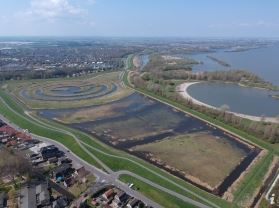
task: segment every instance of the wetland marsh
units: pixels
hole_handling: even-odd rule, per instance
[[[221,196],[228,189],[259,153],[260,149],[244,142],[237,138],[207,123],[159,102],[124,87],[121,78],[121,71],[88,77],[84,79],[78,78],[61,81],[55,79],[42,82],[32,81],[31,83],[26,81],[18,82],[14,85],[8,85],[7,89],[22,102],[26,104],[30,111],[35,111],[40,116],[61,123],[88,133],[106,144],[134,155],[147,161],[207,191]]]

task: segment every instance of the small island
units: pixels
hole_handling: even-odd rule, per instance
[[[270,96],[276,99],[279,99],[279,94],[275,95],[272,95]]]

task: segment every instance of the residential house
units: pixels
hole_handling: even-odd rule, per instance
[[[6,133],[6,134],[10,136],[10,137],[15,135],[17,132],[15,129],[7,125],[3,125],[5,126],[0,127],[0,132]]]
[[[61,197],[58,197],[56,201],[53,202],[52,207],[55,208],[64,208],[68,206],[69,205],[69,201],[68,201],[67,197],[63,196],[59,196]]]
[[[1,127],[6,124],[1,120],[0,121],[0,127]]]
[[[66,178],[66,177],[71,175],[74,171],[72,168],[72,165],[67,163],[63,163],[65,164],[62,164],[58,166],[52,171],[53,175],[53,177],[57,180],[59,178]]]
[[[138,205],[140,201],[138,199],[134,198],[134,199],[130,201],[127,205],[127,208],[134,208]]]
[[[87,182],[86,181],[86,176],[89,175],[90,172],[85,169],[85,167],[81,167],[75,171],[75,175],[76,175],[78,180],[83,183]]]
[[[73,186],[76,182],[76,179],[72,176],[68,176],[70,177],[65,178],[63,183],[65,187],[69,187]]]
[[[129,195],[128,195],[123,191],[122,190],[120,191],[116,194],[114,198],[115,202],[123,204],[125,204],[129,198]]]
[[[1,194],[0,192],[0,208],[6,208],[7,206],[7,194],[2,192]]]
[[[41,150],[41,154],[44,159],[47,159],[55,157],[59,157],[63,156],[63,152],[61,152],[58,148],[53,145],[45,147],[44,146]]]
[[[114,189],[112,188],[108,190],[101,196],[107,201],[108,201],[112,199],[115,194]]]
[[[50,196],[48,183],[45,181],[33,181],[26,184],[20,189],[19,204],[19,208],[33,208],[42,207],[50,205]]]

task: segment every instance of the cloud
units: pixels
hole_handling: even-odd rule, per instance
[[[30,4],[30,8],[22,12],[19,12],[18,15],[27,18],[32,19],[36,18],[37,20],[38,18],[53,21],[59,18],[67,17],[72,16],[82,16],[86,14],[86,11],[80,8],[79,6],[71,4],[69,0],[31,0]]]
[[[11,35],[15,35],[19,34],[26,35],[37,35],[74,34],[90,33],[97,28],[97,24],[94,17],[92,13],[89,9],[93,7],[92,4],[95,4],[96,0],[29,0],[24,7],[19,10],[9,13],[0,14],[0,24],[6,29],[0,32],[0,34]]]
[[[260,20],[256,22],[244,22],[237,24],[237,26],[242,27],[248,27],[250,28],[253,27],[251,28],[256,27],[267,27],[265,28],[274,27],[278,27],[279,25],[278,23],[272,22],[267,22],[263,20]]]
[[[250,28],[277,28],[279,27],[279,23],[275,22],[269,22],[262,20],[257,20],[259,21],[251,22],[233,22],[229,23],[213,24],[209,25],[208,28],[215,29],[220,29],[237,28],[243,28],[241,29]]]
[[[9,22],[9,18],[7,16],[3,15],[1,15],[0,18],[0,22],[4,24],[4,23],[8,23]]]
[[[96,0],[86,0],[88,4],[95,4],[96,2]]]

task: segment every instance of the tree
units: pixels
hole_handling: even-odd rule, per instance
[[[13,177],[15,184],[15,179],[17,175],[28,175],[32,173],[32,167],[28,160],[20,153],[16,153],[9,149],[5,148],[2,148],[0,152],[0,176],[4,177],[5,176],[9,175]]]
[[[266,119],[265,115],[262,115],[260,119],[261,122],[264,123]]]
[[[220,110],[223,112],[229,111],[230,109],[229,105],[225,104],[221,106],[220,105]]]

